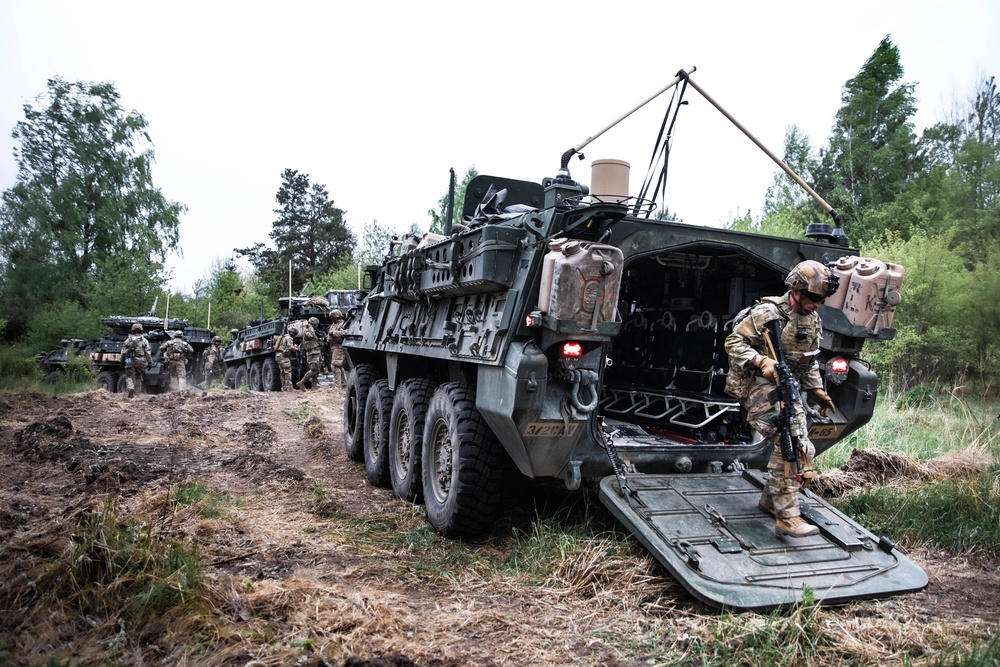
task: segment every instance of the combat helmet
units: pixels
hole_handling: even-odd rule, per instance
[[[174,339],[175,338],[182,338],[184,334],[182,330],[175,330],[173,334]]]
[[[344,319],[342,312],[338,309],[333,309],[330,314],[333,320],[340,320]]]
[[[221,344],[222,340],[220,336],[215,335],[212,339],[212,344],[217,344],[215,343]]]
[[[141,324],[139,323],[134,323],[131,328],[131,332],[134,333],[141,333],[143,332],[143,328]]]
[[[312,327],[316,327],[320,324],[318,318],[314,317],[310,317],[308,321],[309,323]]]
[[[806,260],[796,265],[788,274],[784,281],[789,290],[804,290],[812,296],[821,297],[827,297],[836,292],[839,286],[839,276],[835,274],[825,265],[815,260]]]

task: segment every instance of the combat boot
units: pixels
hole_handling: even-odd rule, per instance
[[[776,533],[778,536],[785,535],[792,537],[805,537],[815,535],[819,533],[819,528],[806,522],[799,516],[795,516],[787,519],[779,517],[776,520]]]
[[[304,385],[305,380],[304,378],[299,381],[299,382],[295,383],[295,387],[301,390],[305,390],[305,386]]]
[[[128,391],[128,398],[134,398],[135,392],[133,388],[129,388]]]

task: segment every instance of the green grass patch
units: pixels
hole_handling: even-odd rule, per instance
[[[203,518],[217,518],[226,516],[231,508],[241,506],[242,500],[225,493],[212,489],[200,483],[191,483],[178,485],[171,496],[171,502],[174,507],[185,507],[197,505],[197,515]]]
[[[183,606],[202,607],[204,602],[204,577],[197,550],[190,546],[159,536],[148,522],[130,523],[121,521],[114,500],[109,500],[100,511],[90,514],[80,527],[71,548],[39,578],[38,591],[47,591],[53,602],[69,605],[85,616],[115,617],[123,613],[136,620],[146,620],[157,617],[169,609]]]
[[[903,488],[889,487],[873,487],[854,492],[836,503],[841,510],[877,534],[891,535],[894,539],[905,538],[913,543],[928,543],[958,552],[975,549],[1000,550],[1000,465],[991,470],[971,478],[958,478]]]
[[[301,424],[317,414],[315,408],[308,405],[301,405],[296,407],[291,407],[283,409],[283,414],[290,420],[296,422],[297,424]]]
[[[786,610],[777,610],[766,614],[744,613],[726,613],[706,618],[706,625],[695,634],[666,637],[654,632],[632,635],[604,632],[593,636],[624,649],[631,655],[642,656],[650,665],[697,665],[701,667],[728,667],[735,665],[750,667],[798,667],[803,665],[846,664],[839,661],[841,640],[824,627],[820,607],[816,604],[813,591],[807,588],[803,592],[804,601]]]
[[[878,449],[883,451],[904,454],[917,461],[924,462],[951,452],[956,452],[977,448],[1000,460],[1000,422],[996,418],[1000,405],[995,401],[972,399],[952,394],[935,393],[923,385],[900,394],[884,393],[878,397],[872,420],[864,427],[822,454],[820,461],[823,468],[840,467],[848,460],[853,449]]]
[[[938,655],[932,660],[920,663],[925,667],[995,667],[1000,664],[1000,633],[996,633],[989,641],[974,644],[970,647],[962,645],[956,645]],[[903,662],[907,667],[911,667],[914,663],[908,659]]]

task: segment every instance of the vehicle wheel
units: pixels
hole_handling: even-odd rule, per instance
[[[417,501],[421,498],[421,453],[424,427],[426,416],[433,390],[432,381],[425,379],[410,379],[401,383],[395,395],[390,418],[388,450],[390,482],[395,496],[404,500]]]
[[[123,372],[118,378],[117,383],[117,393],[127,393],[127,378],[126,373]]]
[[[263,361],[261,371],[262,391],[276,391],[280,390],[280,370],[274,358],[268,358]]]
[[[365,409],[364,430],[365,434],[364,455],[366,473],[370,484],[377,487],[390,487],[388,452],[389,425],[394,396],[387,379],[380,379],[372,383],[368,395]]]
[[[117,392],[118,380],[118,374],[110,371],[102,371],[97,375],[96,382],[99,388],[106,390],[113,393]]]
[[[245,365],[241,365],[236,369],[234,376],[234,388],[239,389],[248,385],[248,376],[249,372],[247,367]]]
[[[263,386],[262,383],[262,365],[261,361],[256,361],[251,364],[249,371],[248,380],[249,388],[253,391],[262,391]]]
[[[352,369],[348,382],[344,405],[344,436],[345,450],[349,459],[356,461],[364,461],[364,426],[365,404],[372,383],[380,377],[375,367],[369,364],[359,364]]]
[[[422,453],[422,486],[427,515],[431,525],[447,538],[471,537],[485,532],[492,524],[498,504],[502,474],[502,447],[475,405],[475,390],[466,383],[445,383],[436,389],[430,403],[425,424]]]
[[[236,388],[235,381],[235,375],[237,370],[237,366],[231,366],[226,368],[223,378],[223,386],[228,389],[232,389]]]
[[[54,384],[60,381],[65,375],[60,371],[50,371],[46,377],[46,384]]]

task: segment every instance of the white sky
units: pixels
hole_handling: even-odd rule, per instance
[[[154,181],[168,199],[187,205],[180,227],[181,256],[168,258],[173,288],[187,291],[235,248],[268,242],[283,169],[294,168],[325,186],[360,240],[362,228],[373,220],[401,231],[414,222],[426,230],[429,211],[446,191],[450,167],[461,177],[472,164],[482,173],[539,181],[556,173],[561,155],[659,90],[682,68],[698,66],[692,78],[779,156],[787,127],[798,124],[816,148],[826,144],[843,88],[888,33],[900,50],[905,82],[916,84],[917,131],[944,118],[956,100],[966,100],[982,75],[1000,75],[1000,3],[995,0],[842,0],[838,2],[587,1],[423,2],[252,2],[194,1],[0,0],[0,190],[13,186],[16,174],[10,132],[53,75],[69,81],[114,81],[123,106],[146,116],[156,155]],[[666,205],[689,223],[716,226],[749,209],[757,216],[777,167],[692,89],[673,140]],[[631,162],[632,194],[638,194],[669,93],[592,143],[569,165],[576,180],[589,184],[591,160],[614,157]]]

